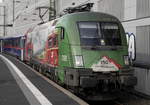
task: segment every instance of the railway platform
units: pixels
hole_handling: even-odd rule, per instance
[[[68,91],[56,84],[52,81],[43,76],[34,70],[17,59],[13,57],[6,55],[1,55],[0,53],[0,105],[81,105],[87,105],[87,103],[82,100]]]

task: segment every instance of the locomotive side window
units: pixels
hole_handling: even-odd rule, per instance
[[[61,27],[56,27],[56,30],[58,31],[57,35],[58,33],[60,37],[60,40],[63,40],[65,37],[65,31],[64,27],[59,26]]]
[[[121,45],[121,37],[119,28],[117,23],[105,22],[101,23],[103,22],[78,22],[79,31],[80,35],[81,45],[86,46],[106,46]]]
[[[61,40],[63,40],[65,36],[64,34],[65,34],[64,28],[62,26],[61,29],[61,34],[60,32],[61,36]]]

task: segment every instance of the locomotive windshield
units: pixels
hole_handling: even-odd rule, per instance
[[[81,45],[86,46],[117,46],[121,45],[121,37],[118,25],[117,23],[110,23],[106,22],[108,23],[92,22],[79,22],[78,24],[79,28],[81,43]]]

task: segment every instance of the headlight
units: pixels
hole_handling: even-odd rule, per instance
[[[129,57],[128,56],[124,56],[124,61],[125,65],[129,65]]]
[[[83,67],[83,57],[81,56],[75,56],[75,66],[79,67]]]

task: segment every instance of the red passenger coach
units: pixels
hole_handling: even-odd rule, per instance
[[[43,66],[43,68],[56,67],[58,66],[58,46],[57,33],[55,31],[55,25],[57,20],[54,20],[47,23],[40,25],[37,26],[29,29],[25,35],[26,36],[25,45],[25,61],[29,62],[32,65],[39,67]]]
[[[30,61],[31,55],[32,57],[33,50],[33,46],[31,42],[27,43],[27,39],[26,38],[25,49],[25,61]]]
[[[46,48],[46,58],[48,62],[48,64],[49,64],[54,67],[57,67],[58,65],[58,45],[57,34],[54,33],[48,37]]]
[[[33,52],[33,46],[31,40],[33,40],[29,37],[31,37],[30,34],[33,30],[31,27],[26,33],[25,36],[25,44],[24,49],[25,47],[25,58],[24,56],[25,61],[29,62]]]

